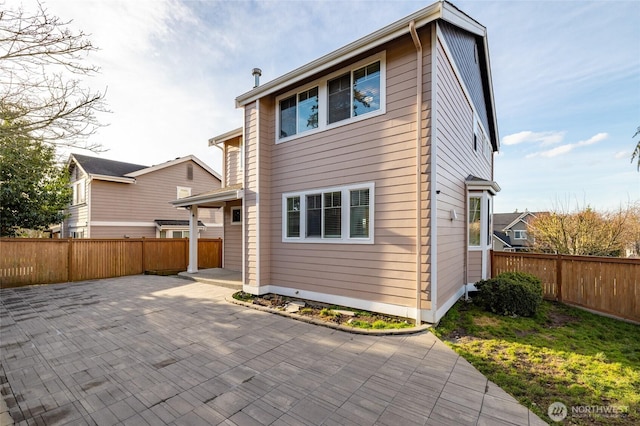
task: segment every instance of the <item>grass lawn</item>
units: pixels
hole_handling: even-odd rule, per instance
[[[553,423],[547,415],[549,404],[558,401],[568,406],[568,415],[562,424],[593,425],[621,425],[640,424],[640,326],[604,317],[556,303],[544,301],[536,317],[530,318],[501,316],[486,312],[469,302],[459,301],[442,320],[434,332],[458,353],[470,362],[490,379],[549,423]],[[585,413],[587,406],[596,408],[603,406],[617,409],[627,407],[628,414],[607,416]]]

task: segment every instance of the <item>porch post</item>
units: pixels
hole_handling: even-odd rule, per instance
[[[187,272],[190,273],[194,273],[198,272],[198,209],[197,205],[190,206],[189,229],[189,260]]]

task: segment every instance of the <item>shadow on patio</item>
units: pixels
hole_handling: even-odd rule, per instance
[[[238,271],[234,271],[222,268],[212,268],[208,269],[202,269],[195,273],[181,272],[177,275],[182,278],[203,283],[217,285],[223,287],[239,290],[242,290],[242,273]]]

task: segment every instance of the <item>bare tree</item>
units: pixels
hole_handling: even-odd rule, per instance
[[[63,21],[56,17],[52,17],[40,2],[34,12],[27,12],[23,8],[11,9],[0,3],[0,135],[4,138],[18,138],[29,137],[56,146],[79,147],[96,151],[100,149],[99,145],[88,143],[86,139],[101,126],[94,113],[106,110],[104,103],[104,94],[87,89],[82,86],[81,77],[95,75],[99,69],[84,62],[89,53],[96,50],[83,32],[72,32],[68,27],[71,21]]]
[[[533,221],[529,224],[528,233],[533,239],[532,251],[577,255],[610,256],[624,256],[627,250],[632,248],[637,239],[638,215],[638,206],[631,205],[626,208],[621,208],[616,211],[598,212],[589,207],[570,212],[564,209],[537,215]]]

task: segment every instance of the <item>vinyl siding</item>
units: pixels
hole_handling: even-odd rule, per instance
[[[468,283],[474,283],[482,279],[481,273],[482,261],[481,255],[482,255],[481,251],[469,251],[468,258],[469,269],[468,276]]]
[[[233,207],[242,206],[242,202],[239,200],[237,201],[227,203],[224,209],[224,234],[223,239],[224,243],[223,250],[224,268],[235,271],[242,271],[242,225],[231,224],[231,208]]]
[[[260,245],[262,262],[260,266],[261,283],[404,306],[415,306],[416,276],[416,166],[415,149],[416,53],[411,37],[407,36],[386,45],[386,113],[381,115],[275,145],[275,97],[264,98],[260,106]],[[282,243],[282,193],[367,182],[375,182],[375,245],[315,243]],[[250,283],[255,285],[256,271],[255,251],[257,216],[255,191],[258,187],[255,163],[258,153],[255,141],[255,105],[245,107],[245,124],[247,165],[245,196],[247,215],[247,276]],[[424,53],[424,108],[425,127],[429,119],[431,56],[428,47]],[[421,31],[422,43],[430,47],[430,31]],[[425,160],[428,164],[428,130],[424,130]],[[424,185],[423,201],[429,199],[428,185]],[[426,273],[429,252],[424,251]],[[428,227],[428,214],[422,224]],[[427,309],[431,306],[426,301],[422,308]]]
[[[190,187],[192,195],[212,190],[220,187],[220,181],[212,176],[198,165],[193,162],[193,181],[186,180],[188,161],[172,166],[139,176],[134,184],[130,184],[96,180],[91,182],[91,222],[152,222],[156,219],[166,219],[189,220],[188,210],[174,208],[169,202],[177,198],[177,186]],[[199,220],[205,223],[221,223],[223,214],[216,209],[199,209]],[[116,223],[112,235],[99,235],[103,237],[121,237],[122,233]],[[200,235],[208,237],[212,235],[218,237],[220,232],[216,231],[212,233],[208,232]],[[134,237],[145,236],[150,232],[145,230],[145,235],[130,235]],[[150,233],[155,237],[155,225]]]
[[[244,187],[244,195],[243,218],[245,222],[244,226],[246,230],[244,237],[245,239],[245,282],[254,285],[258,285],[257,274],[257,244],[258,238],[257,231],[257,203],[258,199],[256,195],[258,190],[257,173],[258,168],[257,159],[257,145],[258,141],[257,128],[257,103],[245,106],[244,110],[245,118],[245,169],[243,173]]]
[[[89,212],[88,203],[90,199],[90,190],[91,184],[87,178],[87,175],[78,167],[74,163],[72,168],[71,177],[71,185],[72,185],[79,180],[85,179],[85,203],[76,205],[70,205],[67,210],[68,217],[63,222],[63,238],[69,237],[72,231],[80,231],[85,230],[85,236],[88,231]]]
[[[461,86],[464,82],[457,79],[452,63],[454,59],[447,56],[442,44],[444,40],[438,40],[437,45],[436,75],[437,111],[436,115],[437,161],[437,189],[441,191],[438,196],[437,227],[438,265],[438,305],[440,306],[452,297],[465,284],[465,252],[467,248],[466,223],[467,217],[465,180],[469,174],[486,179],[491,180],[492,163],[484,157],[480,148],[474,152],[473,143],[473,112],[471,100],[466,98]],[[469,257],[474,257],[474,262],[469,258],[469,280],[480,274],[480,260],[475,261],[475,252],[469,252]],[[457,220],[451,220],[451,210],[456,210]]]
[[[226,157],[225,159],[226,165],[225,169],[226,179],[226,186],[234,185],[242,182],[241,146],[240,148],[241,141],[241,137],[239,137],[225,142]]]
[[[479,50],[478,42],[475,36],[449,23],[442,21],[439,25],[445,40],[453,57],[451,58],[457,65],[465,85],[471,97],[471,100],[485,128],[489,131],[489,122],[486,108],[484,87],[482,81],[480,69],[480,63],[481,55]]]

